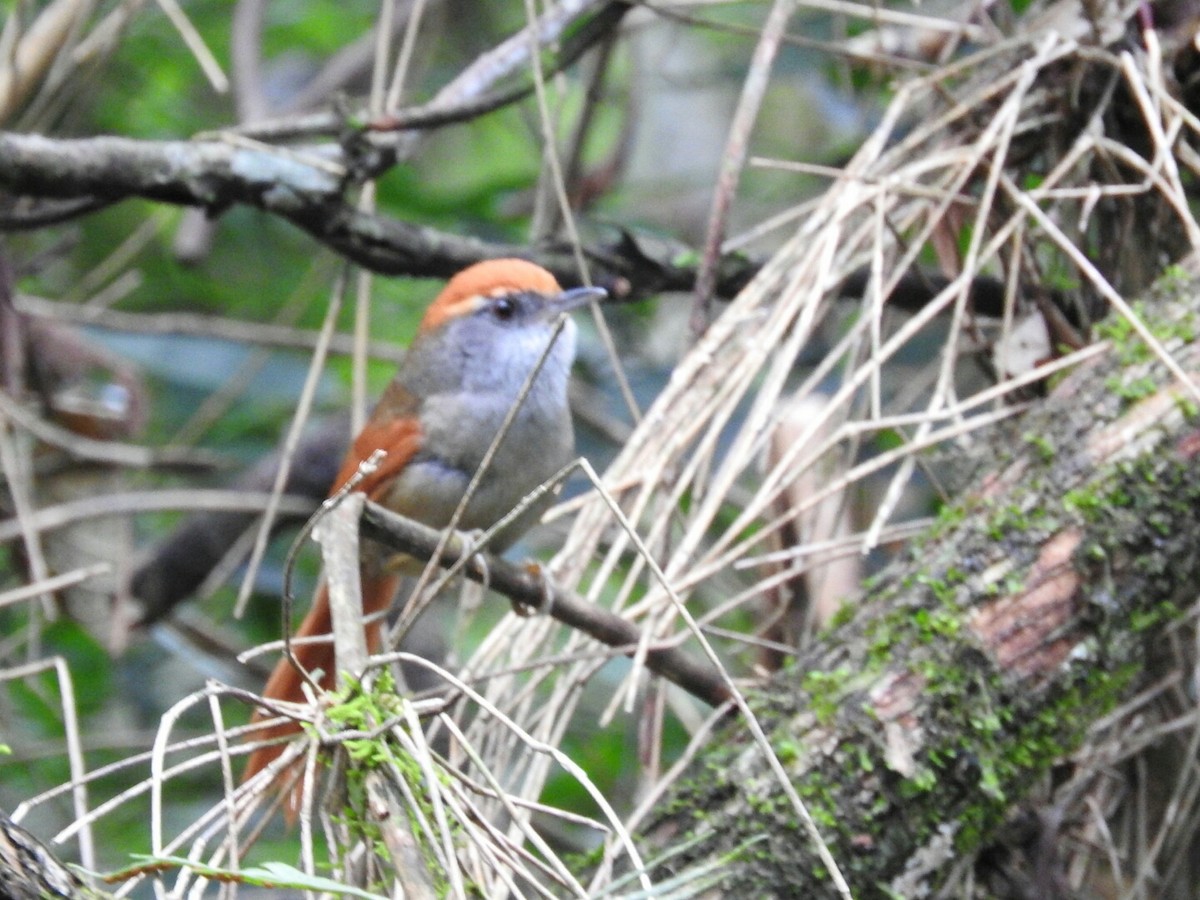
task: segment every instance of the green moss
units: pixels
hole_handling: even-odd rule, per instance
[[[329,719],[346,730],[371,731],[383,723],[400,715],[404,701],[397,691],[391,674],[383,670],[368,689],[362,682],[352,679],[337,694],[326,714]],[[360,768],[374,768],[396,760],[382,739],[350,739],[342,742],[342,746]]]
[[[787,765],[799,759],[801,752],[801,747],[797,742],[786,736],[775,745],[775,751],[778,758],[782,764]]]
[[[1105,500],[1094,487],[1090,486],[1084,488],[1074,489],[1066,492],[1063,497],[1063,505],[1065,509],[1078,513],[1082,516],[1085,521],[1094,520],[1098,514],[1102,511]]]
[[[1023,435],[1023,439],[1027,444],[1033,448],[1041,462],[1045,463],[1049,463],[1054,460],[1056,453],[1055,447],[1053,441],[1046,435],[1035,433],[1027,433]]]
[[[1164,602],[1149,609],[1135,610],[1130,617],[1130,629],[1135,633],[1142,633],[1155,630],[1165,624],[1178,619],[1183,614],[1174,603]]]
[[[901,796],[907,799],[912,799],[920,795],[933,791],[938,784],[938,776],[933,767],[920,766],[912,776],[905,779],[901,782],[900,790]]]
[[[924,572],[917,576],[916,583],[928,589],[940,603],[949,604],[955,600],[956,591],[954,586],[944,575],[940,577]]]
[[[851,670],[843,667],[828,671],[809,671],[802,677],[801,686],[809,695],[809,707],[822,725],[830,724],[843,700],[846,685],[852,674]]]
[[[1148,366],[1158,356],[1146,343],[1135,329],[1130,320],[1123,316],[1113,315],[1096,327],[1097,335],[1111,342],[1119,368],[1105,380],[1106,389],[1113,395],[1121,399],[1125,408],[1155,393],[1161,385],[1161,381]],[[1196,315],[1187,305],[1159,303],[1153,305],[1142,303],[1133,304],[1133,313],[1150,333],[1168,350],[1194,341],[1196,336]],[[1194,401],[1185,401],[1185,410],[1189,418],[1196,414],[1197,406]],[[1172,288],[1169,279],[1159,285],[1159,293],[1171,294]],[[1161,314],[1160,308],[1171,308],[1173,314]]]
[[[427,860],[427,871],[435,881],[434,887],[439,895],[445,895],[449,888],[437,859],[428,846],[424,823],[435,820],[434,806],[430,799],[426,772],[419,761],[395,741],[386,730],[372,737],[343,739],[339,743],[350,759],[344,771],[347,799],[337,819],[349,835],[371,846],[376,856],[385,864],[391,864],[390,855],[378,824],[366,810],[366,777],[372,770],[386,768],[389,777],[398,778],[411,786],[418,808],[406,810],[411,830]],[[326,713],[329,720],[347,731],[375,732],[383,724],[401,718],[407,700],[398,692],[391,674],[385,670],[366,683],[349,678]],[[439,769],[434,771],[441,784],[449,784],[450,777]]]
[[[1154,376],[1149,374],[1138,376],[1132,376],[1127,373],[1118,373],[1108,377],[1105,382],[1107,389],[1114,395],[1125,401],[1127,406],[1154,394],[1158,388],[1158,383]]]
[[[1001,541],[1013,535],[1024,535],[1043,521],[1047,513],[1038,505],[1027,511],[1014,501],[997,508],[987,520],[985,533],[994,541]]]
[[[828,632],[842,627],[849,623],[854,617],[858,606],[857,602],[847,599],[843,599],[840,603],[837,610],[831,618],[825,631]]]
[[[938,511],[932,531],[930,536],[935,537],[946,532],[951,529],[959,526],[967,517],[967,508],[962,504],[944,504]]]
[[[951,637],[957,635],[961,627],[960,615],[947,609],[930,610],[926,609],[918,609],[914,615],[914,622],[919,631],[919,639],[924,643],[930,643],[942,637]]]
[[[1164,289],[1186,287],[1192,278],[1185,268],[1177,264],[1170,264],[1164,271],[1159,280],[1159,285]]]
[[[868,642],[867,653],[868,668],[872,671],[878,671],[890,660],[895,650],[902,642],[902,638],[907,629],[907,623],[903,622],[897,612],[890,615],[870,619],[865,626],[865,636]]]
[[[840,828],[839,808],[836,799],[837,791],[835,785],[816,772],[810,772],[797,786],[797,790],[809,813],[814,822],[824,835],[831,836]]]
[[[1035,699],[1011,692],[1001,672],[972,681],[955,648],[965,612],[945,603],[952,596],[946,587],[967,577],[952,564],[939,577],[933,569],[909,582],[927,588],[930,603],[893,612],[872,623],[868,654],[909,659],[910,669],[922,678],[927,701],[936,710],[934,726],[917,756],[915,772],[899,784],[899,794],[908,802],[919,802],[936,784],[940,805],[925,825],[933,828],[946,814],[941,807],[956,780],[973,780],[977,790],[956,818],[964,826],[955,838],[964,850],[972,848],[1002,820],[1007,809],[1031,781],[1031,774],[1047,770],[1052,763],[1081,742],[1088,724],[1113,707],[1137,675],[1137,664],[1111,669],[1097,663],[1109,654],[1103,645],[1094,645],[1069,672],[1068,686],[1055,697]],[[1143,540],[1167,540],[1181,515],[1192,515],[1200,491],[1189,482],[1186,465],[1153,455],[1140,463],[1115,467],[1113,477],[1070,493],[1066,505],[1089,524],[1089,534],[1076,553],[1084,575],[1089,565],[1105,571],[1115,551],[1145,567],[1147,576],[1165,580],[1181,573],[1160,571],[1157,554],[1139,554]],[[1123,626],[1115,622],[1106,640],[1121,640],[1126,628],[1135,632],[1158,628],[1177,612],[1164,582],[1163,593],[1146,592],[1138,595],[1162,597],[1147,609],[1127,610]],[[1041,517],[1023,515],[1019,503],[1007,506],[981,528],[989,535],[999,527],[1003,537]],[[1003,589],[1013,594],[1023,589],[1028,562],[1004,576]],[[953,744],[938,744],[938,733],[960,736]],[[1137,483],[1156,485],[1148,496],[1135,490]],[[918,653],[919,645],[938,652]]]
[[[1021,793],[1031,771],[1043,771],[1083,734],[1073,723],[1091,721],[1093,714],[1081,708],[1085,693],[1067,694],[1046,715],[1030,717],[1021,713],[1029,698],[1011,695],[1000,672],[982,679],[962,655],[967,645],[957,643],[966,636],[959,584],[970,584],[971,576],[956,558],[940,571],[932,563],[909,581],[910,589],[924,588],[925,602],[917,600],[865,624],[868,658],[881,663],[907,658],[910,670],[923,679],[925,699],[937,712],[934,719],[946,727],[932,729],[930,743],[920,748],[914,773],[897,784],[900,797],[916,802],[933,790],[951,790],[956,780],[974,781],[977,801],[958,818],[966,825],[957,840],[970,847],[1001,820],[1012,799]],[[1035,540],[1022,532],[1034,526],[1049,531],[1054,519],[1037,511],[1026,513],[1019,502],[1000,508],[980,529],[1005,540],[1018,535],[1028,542]],[[1128,506],[1128,492],[1117,483],[1104,490],[1079,490],[1072,498],[1075,507],[1098,519],[1100,511]],[[1023,589],[1028,564],[1018,565],[988,586],[1014,594]],[[1087,695],[1113,697],[1125,682],[1100,670]],[[1089,558],[1101,559],[1109,553],[1101,541],[1087,542]],[[951,744],[937,744],[937,733],[959,736]],[[945,813],[940,808],[923,827],[933,828]],[[926,548],[927,557],[936,557],[935,548]],[[860,778],[870,767],[859,765]]]
[[[1099,338],[1109,341],[1112,345],[1118,361],[1123,366],[1149,361],[1152,356],[1150,349],[1139,336],[1131,321],[1122,315],[1113,315],[1096,326],[1096,333]],[[1135,307],[1134,314],[1143,319],[1144,308]]]
[[[1176,397],[1176,404],[1186,421],[1190,422],[1200,417],[1200,405],[1190,396],[1185,394],[1181,394]]]

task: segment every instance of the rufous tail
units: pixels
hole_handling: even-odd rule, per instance
[[[363,616],[373,618],[364,628],[368,651],[373,653],[378,649],[381,627],[380,620],[373,615],[386,609],[391,602],[398,584],[399,576],[385,575],[362,579]],[[292,652],[305,671],[321,670],[319,685],[327,691],[334,686],[336,673],[333,642],[292,644]],[[303,676],[285,655],[277,663],[263,690],[263,697],[270,700],[304,702]],[[295,634],[295,639],[330,635],[332,630],[328,592],[323,584],[316,593],[311,607]],[[245,783],[280,756],[287,745],[282,742],[258,748],[249,757],[241,779]],[[252,733],[255,740],[283,738],[300,732],[299,724],[291,720]],[[257,722],[269,718],[271,714],[258,710],[251,721]]]

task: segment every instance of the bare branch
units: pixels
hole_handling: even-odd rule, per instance
[[[0,133],[0,187],[21,195],[62,200],[88,199],[111,202],[136,197],[218,211],[236,203],[251,205],[282,217],[350,260],[380,274],[444,278],[479,260],[507,256],[529,257],[554,272],[564,284],[578,284],[578,270],[570,247],[532,247],[491,243],[361,211],[343,201],[343,182],[352,163],[334,146],[300,151],[216,140],[154,142],[112,137],[58,140],[35,135]],[[696,276],[693,264],[676,265],[688,248],[665,241],[654,246],[623,233],[614,243],[586,248],[595,281],[617,299],[632,299],[663,290],[689,290]],[[732,296],[752,275],[756,265],[740,256],[724,258],[716,287],[719,296]]]
[[[578,629],[608,646],[628,649],[631,654],[642,639],[641,631],[632,622],[551,583],[537,564],[516,565],[489,554],[480,553],[471,557],[461,568],[466,577],[499,592],[512,601],[518,610],[543,613],[572,628]],[[647,651],[646,667],[714,706],[724,703],[729,697],[727,682],[719,672],[673,646],[658,646]],[[364,507],[362,524],[364,535],[426,562],[437,553],[442,533],[369,502]],[[442,560],[448,566],[469,552],[469,544],[455,532],[445,543]]]
[[[399,133],[428,130],[467,121],[516,103],[534,93],[531,80],[498,88],[496,84],[529,66],[531,45],[529,29],[524,29],[483,54],[444,87],[428,103],[390,112],[376,119],[360,111],[349,116],[337,109],[284,116],[240,125],[234,132],[260,140],[306,139],[337,136],[345,130],[347,119],[366,121],[374,145],[394,148]],[[583,54],[602,39],[611,35],[634,4],[621,0],[605,3],[598,12],[562,41],[557,53],[544,67],[547,74],[561,72],[578,61]],[[597,0],[573,0],[552,10],[536,24],[537,45],[545,47],[559,40],[570,26],[585,16]],[[329,92],[323,83],[318,90],[308,90],[291,105],[301,111]],[[362,40],[366,47],[373,45],[372,35]],[[363,51],[355,49],[352,55],[360,56]],[[328,80],[346,77],[340,73]]]

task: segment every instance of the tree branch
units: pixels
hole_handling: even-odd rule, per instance
[[[635,4],[626,0],[610,0],[588,17],[597,0],[571,0],[548,11],[537,23],[510,36],[472,62],[427,103],[388,112],[373,120],[363,111],[327,110],[286,115],[238,125],[230,132],[256,139],[270,141],[334,137],[346,131],[347,118],[364,123],[376,146],[393,146],[399,133],[429,130],[468,121],[523,100],[534,92],[531,81],[500,87],[495,86],[528,66],[534,41],[540,49],[560,42],[544,69],[548,76],[568,69],[599,41],[612,34]],[[305,96],[293,102],[294,108],[305,109],[317,98],[324,99],[329,90],[311,92],[306,88]]]
[[[570,627],[581,631],[608,646],[632,652],[640,643],[641,633],[633,623],[568,591],[559,588],[547,579],[541,567],[535,563],[516,565],[490,554],[479,553],[469,557],[462,568],[464,576],[508,597],[519,610],[541,612]],[[651,648],[646,655],[646,667],[715,707],[730,698],[725,678],[707,664],[672,646]],[[426,562],[436,554],[442,533],[394,513],[369,501],[364,509],[361,527],[365,536]],[[469,552],[468,545],[459,534],[455,534],[447,541],[441,562],[449,566]]]
[[[114,137],[57,140],[40,136],[0,132],[0,187],[18,195],[59,200],[89,200],[102,204],[137,197],[220,212],[232,204],[246,204],[282,217],[357,264],[380,274],[444,278],[479,260],[513,255],[532,259],[554,272],[565,285],[578,284],[579,274],[569,246],[535,247],[487,242],[357,210],[343,200],[343,185],[355,163],[335,146],[294,150],[219,140],[153,142]],[[695,278],[695,264],[676,262],[690,257],[686,247],[669,242],[649,243],[624,232],[610,244],[586,248],[594,282],[607,288],[613,298],[629,300],[668,290],[689,290]],[[742,256],[725,258],[716,290],[722,296],[732,296],[748,281],[758,266]],[[7,224],[16,228],[20,223],[10,218]]]

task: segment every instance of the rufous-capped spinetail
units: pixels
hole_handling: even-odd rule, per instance
[[[563,290],[550,272],[522,259],[496,259],[472,265],[452,278],[428,308],[402,364],[352,446],[331,489],[331,494],[346,484],[377,449],[387,451],[376,470],[364,476],[355,488],[389,509],[434,527],[446,527],[526,381],[544,353],[546,358],[457,523],[464,530],[488,528],[510,513],[523,499],[570,461],[575,447],[566,391],[576,346],[575,326],[568,319],[555,338],[555,323],[560,314],[605,296],[598,287]],[[379,643],[378,613],[390,605],[400,577],[383,565],[382,554],[363,552],[362,595],[368,647],[373,650]],[[337,669],[332,642],[292,644],[298,664],[310,672],[321,670],[323,687],[332,687]],[[301,674],[286,657],[278,662],[262,693],[267,700],[303,701]],[[322,586],[296,633],[298,638],[326,635],[332,630],[328,594]],[[250,756],[243,777],[248,780],[282,754],[282,742],[258,748]],[[496,550],[510,544],[542,511],[533,507],[497,535]],[[282,738],[300,730],[290,721],[255,734],[259,738]]]

